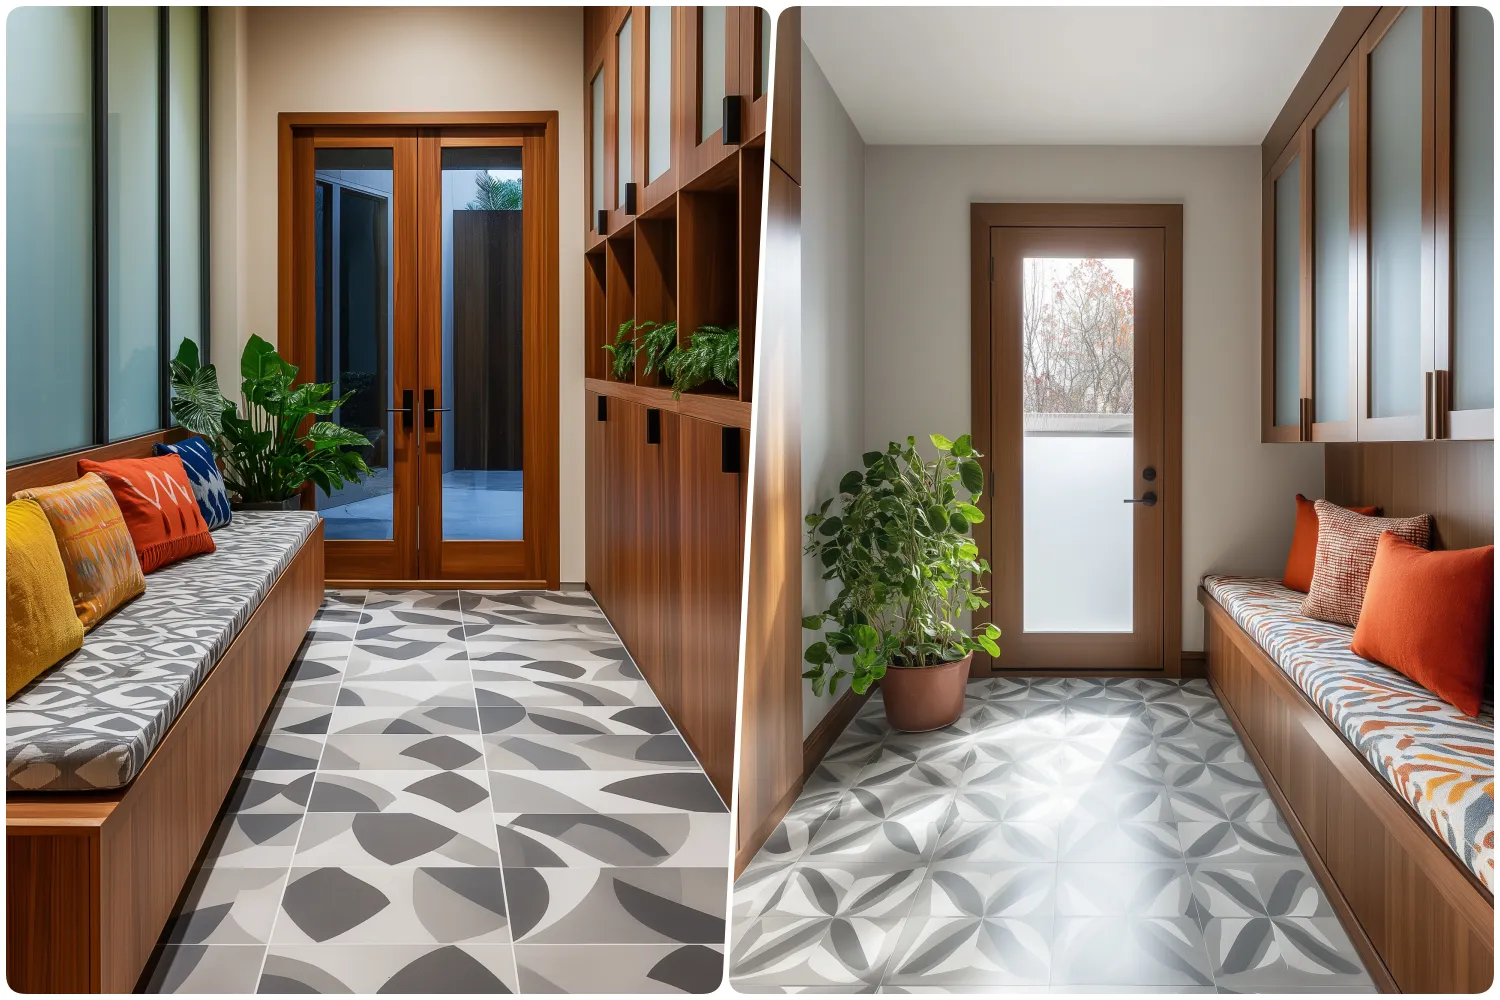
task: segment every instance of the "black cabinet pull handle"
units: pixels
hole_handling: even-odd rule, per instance
[[[434,413],[451,412],[451,407],[438,407],[434,406],[435,398],[435,391],[431,388],[425,388],[424,393],[424,428],[430,430],[435,428]]]
[[[660,409],[651,408],[646,410],[646,436],[647,444],[654,445],[659,445],[661,440],[661,413]]]
[[[740,473],[741,457],[741,436],[739,427],[721,427],[721,472],[728,474],[736,474]]]

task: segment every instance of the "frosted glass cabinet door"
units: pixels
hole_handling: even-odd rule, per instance
[[[617,36],[617,143],[616,147],[618,188],[616,205],[623,208],[627,201],[627,185],[634,182],[633,163],[634,138],[632,129],[633,107],[633,40],[632,17],[627,15]]]
[[[606,161],[605,118],[605,87],[604,72],[602,68],[595,75],[591,83],[591,196],[590,227],[597,227],[597,212],[608,207],[605,202],[605,165]]]
[[[650,6],[647,13],[649,24],[648,49],[648,90],[647,113],[648,149],[647,180],[652,183],[668,171],[671,165],[671,120],[673,64],[672,41],[672,6]]]
[[[1300,427],[1301,275],[1301,158],[1295,156],[1274,182],[1273,354],[1273,424],[1278,427]]]
[[[1350,231],[1350,98],[1347,91],[1340,95],[1313,129],[1313,421],[1319,424],[1352,421],[1351,361],[1354,351],[1351,300],[1353,285]]]
[[[1410,417],[1421,419],[1423,411],[1422,291],[1423,9],[1412,6],[1400,14],[1369,56],[1368,159],[1369,304],[1368,415],[1373,418]]]
[[[1453,411],[1492,410],[1494,395],[1494,66],[1494,31],[1492,15],[1482,7],[1459,7],[1453,9],[1452,198],[1452,294],[1450,366],[1452,407]],[[1453,428],[1455,436],[1465,435],[1460,421]]]

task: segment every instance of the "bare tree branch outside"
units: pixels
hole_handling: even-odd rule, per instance
[[[1121,272],[1130,283],[1133,262],[1126,260],[1027,258],[1023,278],[1023,404],[1025,413],[1133,414],[1133,288],[1119,280]]]

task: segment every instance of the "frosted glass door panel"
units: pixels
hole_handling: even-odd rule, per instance
[[[6,460],[11,463],[86,446],[93,439],[93,259],[91,61],[91,8],[25,6],[12,9],[6,21],[6,289],[7,357],[6,392]]]
[[[158,319],[159,196],[158,13],[155,7],[113,7],[108,10],[108,132],[109,152],[108,203],[109,437],[116,440],[146,433],[161,426],[160,382],[163,364],[160,357]]]
[[[1350,130],[1349,95],[1344,93],[1314,129],[1314,220],[1313,266],[1314,270],[1314,420],[1321,422],[1345,421],[1353,418],[1350,385],[1352,266],[1350,248]]]
[[[1134,489],[1134,263],[1133,259],[1025,258],[1023,269],[1023,624],[1026,632],[1130,633],[1133,628],[1134,506],[1122,502]]]
[[[671,117],[673,64],[672,57],[672,8],[668,6],[651,6],[649,10],[649,41],[648,64],[649,69],[648,140],[648,181],[655,181],[671,167]]]
[[[202,68],[200,46],[200,7],[171,7],[169,14],[169,184],[170,350],[174,355],[182,339],[200,342],[203,323],[201,225],[202,201]]]
[[[594,76],[591,86],[591,145],[591,197],[590,226],[597,226],[597,212],[608,207],[605,203],[605,102],[603,70]]]
[[[1454,9],[1455,63],[1453,105],[1453,338],[1451,359],[1453,408],[1457,410],[1488,409],[1494,406],[1494,31],[1492,15],[1482,7],[1458,7]]]
[[[627,185],[634,180],[632,169],[633,157],[632,111],[633,107],[632,85],[633,71],[632,19],[627,16],[617,37],[618,52],[617,103],[618,142],[617,147],[617,177],[618,181],[617,206],[625,206]]]
[[[699,106],[699,143],[704,142],[723,127],[723,104],[726,93],[726,7],[701,7]]]
[[[1273,423],[1279,426],[1300,425],[1300,280],[1301,266],[1300,217],[1300,162],[1295,158],[1274,183],[1274,411]]]
[[[1422,408],[1421,300],[1422,236],[1422,12],[1416,7],[1405,9],[1370,56],[1369,161],[1370,343],[1369,397],[1371,417],[1419,416]]]

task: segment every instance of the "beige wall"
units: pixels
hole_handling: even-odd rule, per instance
[[[561,578],[571,583],[584,580],[583,533],[568,526],[582,524],[583,464],[582,284],[583,218],[583,31],[581,8],[515,7],[424,8],[308,7],[215,9],[211,29],[215,97],[212,108],[214,214],[214,350],[218,359],[234,358],[252,331],[274,342],[277,323],[277,115],[284,111],[558,111],[560,118],[560,332]],[[226,192],[236,192],[243,204],[231,209]]]
[[[864,418],[864,273],[864,142],[805,45],[802,51],[801,254],[801,420],[802,504],[805,512],[837,493],[838,483],[848,470],[859,468]],[[837,593],[838,584],[822,580],[823,567],[816,559],[804,557],[802,599],[804,614],[823,610]],[[836,696],[814,696],[810,682],[803,681],[803,733],[806,738],[836,702]],[[814,641],[813,633],[803,633],[804,643]],[[847,677],[838,693],[848,689]]]
[[[1184,203],[1183,648],[1202,649],[1202,615],[1195,598],[1196,581],[1207,571],[1234,571],[1280,575],[1292,534],[1294,493],[1322,494],[1322,445],[1264,445],[1259,442],[1259,341],[1260,155],[1258,147],[871,147],[865,160],[865,447],[873,448],[908,434],[958,433],[971,423],[968,366],[970,331],[969,204],[976,201],[1107,201]]]

